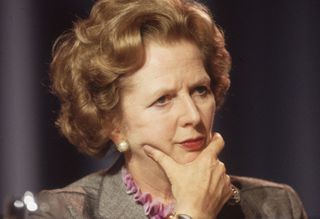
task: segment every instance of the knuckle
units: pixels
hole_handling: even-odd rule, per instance
[[[214,139],[221,138],[222,137],[220,133],[219,132],[215,132],[213,136]]]
[[[224,140],[221,134],[217,132],[214,134],[214,140],[224,142]]]
[[[222,136],[219,134],[217,138],[217,143],[223,147],[225,143],[225,142]]]
[[[225,142],[223,138],[219,133],[215,133],[212,141],[212,146],[214,147],[211,147],[212,151],[213,152],[218,153],[224,148]]]
[[[223,148],[225,144],[225,142],[224,137],[223,139],[221,136],[220,140],[220,144],[222,145]]]
[[[226,168],[224,163],[220,161],[216,162],[218,163],[217,166],[217,168],[221,175],[227,174],[226,173]]]

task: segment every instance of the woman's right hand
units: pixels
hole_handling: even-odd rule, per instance
[[[186,214],[195,219],[211,219],[216,217],[222,208],[224,204],[228,201],[232,194],[230,181],[230,177],[226,174],[226,170],[224,164],[218,160],[218,155],[224,146],[224,141],[222,137],[219,133],[214,133],[211,141],[208,145],[199,155],[196,159],[189,163],[185,164],[179,164],[170,157],[162,152],[150,146],[145,146],[144,149],[147,155],[156,161],[164,170],[171,184],[172,193],[176,201],[175,206],[175,212],[178,214]]]

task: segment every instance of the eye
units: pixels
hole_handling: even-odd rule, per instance
[[[170,100],[171,102],[172,97],[169,95],[166,95],[162,96],[156,100],[153,104],[154,105],[158,106],[162,106],[166,105]]]
[[[210,90],[205,86],[198,86],[194,88],[194,92],[195,94],[200,96],[204,96],[210,92]]]

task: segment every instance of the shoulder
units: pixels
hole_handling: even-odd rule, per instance
[[[107,171],[103,170],[86,176],[79,180],[65,187],[60,189],[48,190],[41,191],[37,196],[38,209],[36,212],[30,213],[28,218],[90,218],[85,216],[90,214],[90,209],[94,209],[94,207],[98,201],[98,197],[100,185]]]
[[[299,197],[292,187],[285,184],[282,184],[256,178],[246,177],[232,176],[232,183],[240,188],[241,202],[241,206],[245,214],[252,215],[255,217],[280,218],[307,218],[306,214],[303,207],[302,203]]]

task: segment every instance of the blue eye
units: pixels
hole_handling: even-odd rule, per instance
[[[198,95],[202,96],[207,94],[211,91],[205,86],[197,86],[199,87],[195,87],[194,92]]]
[[[154,104],[155,105],[159,106],[163,106],[167,104],[172,98],[171,96],[167,95],[163,96],[162,96],[155,101]]]

